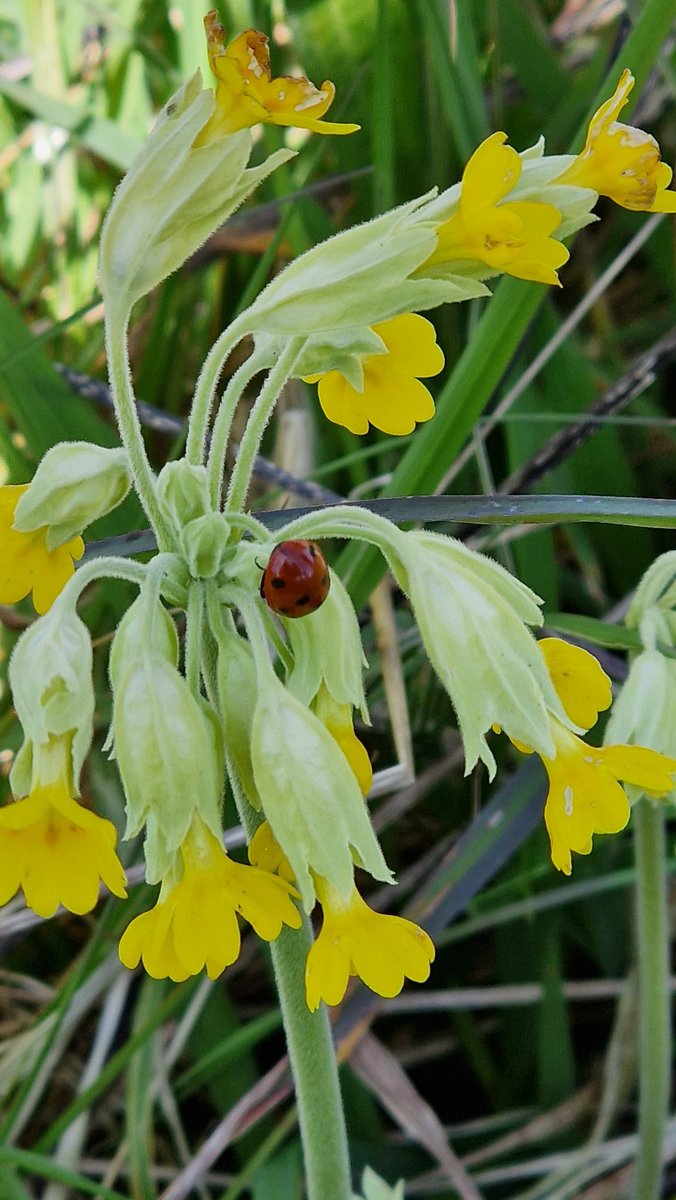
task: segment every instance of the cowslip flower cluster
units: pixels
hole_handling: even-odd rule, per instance
[[[455,708],[469,771],[480,760],[495,775],[490,730],[500,728],[519,746],[541,755],[551,781],[545,812],[555,866],[569,872],[572,852],[589,853],[593,834],[621,829],[629,816],[622,779],[657,793],[670,788],[676,760],[639,746],[586,747],[579,737],[608,703],[607,684],[584,652],[535,640],[532,630],[542,623],[540,599],[496,563],[444,535],[400,529],[360,508],[319,509],[271,534],[244,509],[254,461],[281,389],[293,377],[316,381],[325,416],[360,434],[374,427],[403,435],[434,415],[434,400],[424,383],[445,365],[432,325],[420,312],[489,293],[483,280],[502,273],[552,285],[569,254],[561,240],[588,222],[599,194],[621,194],[613,175],[640,168],[625,146],[649,145],[631,206],[656,209],[670,203],[651,139],[614,122],[627,86],[595,116],[583,154],[549,159],[542,143],[519,155],[498,132],[477,148],[457,186],[424,196],[326,241],[288,265],[216,341],[196,382],[184,458],[153,472],[140,434],[128,364],[127,328],[132,305],[179,265],[290,152],[283,149],[251,169],[251,127],[260,121],[333,135],[357,129],[325,120],[334,86],[272,75],[265,37],[252,29],[227,42],[214,12],[205,21],[215,93],[194,77],[170,100],[114,198],[102,231],[100,263],[111,382],[124,449],[110,451],[73,442],[50,450],[30,485],[0,489],[0,514],[8,547],[0,580],[0,603],[32,595],[40,617],[19,640],[11,661],[10,680],[25,739],[10,776],[15,800],[0,810],[1,902],[22,890],[28,904],[47,917],[61,904],[78,914],[94,907],[102,884],[120,898],[126,890],[113,827],[79,801],[79,779],[92,737],[94,706],[90,636],[76,612],[77,599],[92,579],[124,579],[139,589],[114,635],[109,661],[113,714],[107,745],[118,766],[126,798],[126,838],[143,834],[147,882],[160,887],[155,903],[130,921],[118,948],[123,964],[181,982],[203,970],[213,979],[238,957],[243,919],[264,941],[293,936],[317,904],[323,917],[305,967],[308,1008],[340,1003],[353,975],[384,997],[428,976],[435,951],[427,932],[403,917],[371,910],[358,890],[355,868],[383,883],[394,882],[365,804],[373,776],[367,751],[354,730],[355,713],[368,722],[359,622],[345,587],[326,565],[317,539],[354,537],[378,548],[411,603],[425,649]],[[78,567],[84,527],[120,502],[132,483],[156,533],[158,552],[147,564],[107,555]],[[223,474],[233,417],[243,386],[260,371],[267,372],[228,480]],[[248,864],[234,860],[222,847],[222,802],[228,788],[251,835]],[[254,351],[215,405],[216,384],[227,354],[247,334]],[[185,641],[181,649],[171,608],[185,613]]]

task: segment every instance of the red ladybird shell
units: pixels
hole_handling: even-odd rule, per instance
[[[260,593],[272,611],[288,618],[302,617],[317,610],[327,597],[330,586],[330,577],[327,565],[319,546],[313,541],[297,539],[280,542],[272,551],[261,580]]]

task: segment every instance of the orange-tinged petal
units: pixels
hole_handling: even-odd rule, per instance
[[[567,715],[575,725],[586,730],[594,725],[600,712],[609,708],[612,701],[611,681],[596,658],[586,650],[558,638],[545,638],[538,641],[538,645],[545,659],[547,669]]]
[[[584,148],[571,165],[556,181],[592,189],[610,198],[622,207],[637,211],[676,212],[676,192],[666,192],[672,173],[661,161],[659,144],[651,135],[637,128],[623,124],[616,119],[627,102],[635,81],[630,71],[624,70],[612,97],[597,110],[590,123]]]
[[[246,30],[225,47],[225,31],[214,9],[204,19],[210,65],[217,80],[214,114],[197,140],[196,145],[203,144],[216,136],[246,128],[260,122],[303,128],[319,133],[343,135],[356,131],[360,127],[354,124],[326,122],[321,119],[333,102],[336,90],[330,81],[325,81],[319,89],[303,76],[283,76],[271,79],[268,37],[254,29]]]

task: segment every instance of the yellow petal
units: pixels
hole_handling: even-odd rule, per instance
[[[567,715],[574,724],[586,730],[595,725],[599,712],[609,709],[612,699],[611,681],[594,655],[581,648],[558,638],[544,638],[539,640],[538,645],[545,659],[547,669]]]

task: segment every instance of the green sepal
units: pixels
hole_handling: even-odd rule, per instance
[[[167,463],[160,472],[157,479],[157,498],[162,511],[176,533],[180,533],[185,525],[210,511],[208,482],[206,468],[202,465],[194,465],[183,459],[178,461]]]
[[[352,1200],[404,1200],[404,1181],[400,1181],[392,1188],[379,1176],[368,1165],[363,1172],[361,1187],[361,1195],[354,1195]]]
[[[106,448],[87,442],[64,442],[53,446],[41,460],[30,486],[17,503],[14,524],[15,529],[26,532],[47,526],[47,547],[52,550],[82,532],[87,526],[113,509],[125,498],[132,483],[127,454],[122,448]]]
[[[189,522],[183,529],[180,536],[181,550],[190,573],[193,579],[211,579],[218,573],[227,550],[228,528],[222,514],[209,513]]]
[[[492,778],[497,766],[484,734],[496,724],[511,737],[549,758],[554,754],[547,709],[570,727],[541,655],[528,626],[542,624],[539,597],[497,563],[438,533],[395,531],[395,553],[386,551],[396,580],[410,598],[426,651],[453,703],[465,749],[466,774],[480,758],[485,763]]]
[[[353,861],[357,861],[378,880],[392,883],[392,878],[375,835],[354,774],[336,742],[313,713],[302,704],[270,672],[261,688],[253,720],[251,750],[255,782],[265,815],[279,844],[290,862],[307,912],[311,910],[316,899],[311,871],[319,874],[333,884],[344,897],[349,896],[353,885]]]
[[[360,712],[364,721],[369,720],[363,683],[363,669],[367,664],[363,650],[358,621],[349,595],[341,580],[334,572],[330,572],[331,584],[327,597],[316,611],[300,619],[290,620],[281,618],[294,656],[294,665],[287,684],[290,691],[305,705],[311,704],[323,683],[333,700],[339,705],[349,705]]]
[[[145,824],[148,828],[145,847],[148,882],[158,882],[165,873],[188,832],[194,812],[198,813],[216,838],[222,837],[220,814],[223,778],[223,764],[216,723],[205,702],[192,694],[185,680],[167,660],[148,647],[128,666],[119,683],[114,697],[113,724],[116,756],[127,800],[127,837],[135,836]]]
[[[101,234],[99,271],[103,296],[124,316],[136,301],[179,267],[234,210],[259,183],[279,165],[294,156],[292,151],[279,150],[255,169],[246,170],[252,143],[248,129],[217,137],[201,146],[195,147],[196,138],[208,122],[214,110],[214,93],[201,87],[201,76],[198,70],[166,104],[148,138],[113,197]]]
[[[9,680],[17,715],[28,741],[42,746],[51,738],[71,734],[71,754],[73,777],[77,781],[92,740],[95,701],[92,677],[92,648],[88,629],[73,610],[57,602],[48,612],[33,623],[18,640],[9,663]]]
[[[175,668],[178,662],[178,637],[174,621],[161,602],[153,597],[149,589],[144,589],[140,596],[130,605],[120,622],[114,636],[109,657],[108,670],[112,691],[116,691],[127,668],[137,660],[141,654],[149,649]]]
[[[260,800],[255,784],[251,753],[251,736],[254,714],[258,696],[258,680],[252,651],[247,641],[236,633],[218,635],[218,684],[220,705],[223,722],[225,753],[230,769],[235,772],[247,799],[254,809],[260,809]]]

